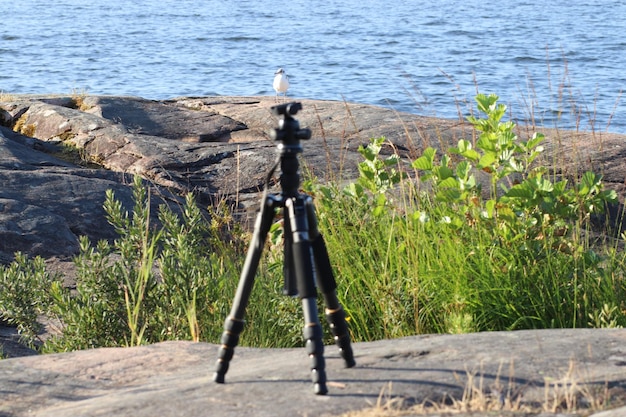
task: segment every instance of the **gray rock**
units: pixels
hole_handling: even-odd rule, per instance
[[[425,335],[392,340],[353,344],[358,366],[347,370],[333,345],[326,347],[329,393],[326,397],[313,395],[305,349],[271,349],[237,348],[225,385],[216,384],[211,380],[218,346],[204,343],[170,342],[134,348],[107,348],[60,354],[24,357],[0,361],[0,415],[15,416],[138,416],[198,416],[202,415],[291,417],[296,416],[330,416],[392,402],[407,407],[429,400],[439,404],[461,399],[469,386],[489,398],[510,398],[550,409],[554,397],[558,403],[567,394],[576,395],[581,409],[587,409],[590,400],[602,400],[606,391],[610,394],[613,408],[626,399],[626,368],[624,364],[626,330],[594,330],[570,329],[484,333],[460,335]],[[572,415],[573,411],[556,410],[563,416]],[[491,415],[478,412],[471,416]]]
[[[17,250],[32,256],[41,256],[45,258],[53,256],[67,257],[76,253],[78,249],[78,237],[84,235],[95,241],[102,239],[114,239],[116,235],[112,227],[107,223],[103,206],[106,190],[111,189],[127,209],[132,207],[131,175],[100,169],[87,169],[72,164],[35,149],[40,142],[17,135],[0,126],[0,262],[9,262]],[[156,213],[157,203],[162,199],[155,199],[153,212]]]
[[[626,407],[620,407],[612,410],[608,410],[596,413],[595,413],[589,417],[622,417],[626,416]]]
[[[277,144],[269,139],[268,132],[278,122],[269,109],[275,102],[266,98],[183,98],[164,101],[154,101],[130,97],[53,97],[17,96],[14,101],[0,103],[3,123],[17,131],[2,127],[0,133],[0,197],[4,202],[0,213],[1,233],[0,261],[8,262],[16,250],[35,256],[70,256],[76,252],[78,235],[86,235],[93,240],[114,238],[114,234],[106,222],[102,207],[105,189],[113,189],[126,204],[131,204],[129,186],[133,174],[141,175],[158,195],[165,196],[160,202],[175,199],[168,191],[181,195],[193,191],[201,203],[206,205],[225,198],[247,217],[258,207],[259,192],[263,189],[266,173],[276,160]],[[396,116],[393,112],[369,106],[349,105],[344,103],[304,101],[304,109],[297,115],[303,127],[312,127],[315,138],[306,142],[303,164],[310,173],[324,178],[332,171],[354,178],[359,157],[355,150],[370,137],[384,135],[392,138],[406,150],[406,141],[398,131],[398,123],[415,124],[417,120],[428,120],[408,115]],[[72,145],[74,160],[68,162],[66,145]]]
[[[7,222],[12,222],[12,242],[0,251],[0,260],[11,259],[11,250],[21,248],[34,254],[51,255],[71,255],[77,249],[68,231],[76,236],[85,233],[92,239],[111,238],[110,229],[100,221],[105,188],[114,188],[126,197],[130,175],[141,175],[161,196],[172,190],[178,196],[192,191],[203,205],[226,199],[246,221],[257,208],[259,193],[264,186],[266,174],[277,158],[277,144],[269,139],[269,131],[278,124],[270,109],[275,103],[272,97],[183,97],[159,102],[135,97],[79,97],[15,96],[12,101],[0,103],[3,123],[22,133],[2,128],[0,139],[0,164],[1,198],[22,203],[4,207],[37,207],[42,210],[30,211],[47,218],[25,222],[16,221],[20,212],[3,212]],[[445,150],[462,138],[476,138],[473,129],[467,123],[413,115],[373,106],[331,101],[300,100],[304,108],[296,115],[302,127],[312,128],[313,138],[303,142],[302,169],[309,175],[340,181],[358,177],[357,164],[362,160],[356,149],[371,138],[384,136],[389,140],[381,153],[398,152],[407,163],[420,155],[427,145]],[[542,163],[554,167],[565,176],[591,168],[604,174],[606,183],[623,195],[625,168],[619,155],[626,154],[626,142],[623,136],[593,132],[588,133],[547,131],[546,155]],[[53,157],[63,153],[63,144],[75,146],[75,164]],[[57,223],[59,244],[33,246],[33,241],[52,242],[55,238],[48,233]],[[612,213],[617,222],[621,218],[621,212],[616,208]],[[40,248],[56,246],[50,254]],[[520,136],[532,133],[520,128]]]
[[[78,241],[76,236],[70,229],[64,218],[40,206],[30,205],[20,201],[12,199],[0,198],[0,252],[8,254],[17,252],[28,253],[34,256],[41,256],[62,255],[76,252],[78,248]]]

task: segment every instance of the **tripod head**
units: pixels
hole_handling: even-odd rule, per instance
[[[281,177],[282,195],[285,197],[292,197],[297,196],[299,184],[299,164],[297,154],[304,152],[300,142],[301,139],[310,139],[311,135],[311,129],[301,129],[298,121],[293,117],[302,107],[301,103],[295,102],[273,106],[271,109],[273,114],[279,117],[278,128],[270,131],[270,137],[274,140],[280,141],[277,147],[279,156],[276,166],[270,173],[268,179],[272,174],[274,170],[279,164],[281,168]]]
[[[292,117],[302,109],[301,103],[297,102],[293,102],[274,106],[271,108],[273,115],[280,117],[278,129],[273,129],[270,133],[271,139],[282,141],[284,145],[295,145],[299,146],[299,140],[306,140],[311,138],[311,129],[301,129],[298,121]]]

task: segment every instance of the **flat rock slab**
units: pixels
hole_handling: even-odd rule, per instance
[[[254,416],[258,417],[331,416],[370,407],[380,400],[402,400],[406,406],[428,400],[439,402],[446,398],[461,399],[466,385],[481,387],[487,395],[503,395],[507,392],[526,403],[543,403],[565,387],[571,391],[579,387],[599,397],[608,389],[614,408],[626,400],[626,329],[569,329],[483,333],[456,335],[428,335],[381,341],[354,344],[357,367],[346,369],[334,346],[326,346],[329,395],[314,396],[308,372],[309,361],[303,348],[287,349],[262,349],[238,347],[223,385],[212,381],[218,346],[204,343],[170,342],[133,348],[105,348],[61,354],[22,357],[0,361],[0,415],[5,416],[201,416]]]

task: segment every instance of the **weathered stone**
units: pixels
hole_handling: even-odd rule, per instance
[[[218,346],[204,343],[170,342],[134,348],[106,348],[51,355],[31,356],[0,361],[0,414],[15,417],[27,416],[66,417],[93,415],[104,416],[246,416],[290,417],[295,416],[333,416],[390,402],[407,407],[427,401],[440,404],[463,400],[464,395],[485,396],[497,407],[490,413],[461,413],[454,416],[510,415],[497,412],[498,398],[549,410],[554,402],[562,406],[566,398],[576,398],[580,409],[585,410],[595,401],[612,407],[621,406],[626,398],[626,329],[565,329],[465,334],[461,335],[424,335],[399,339],[353,344],[357,366],[346,370],[335,346],[326,346],[329,395],[315,396],[309,373],[309,361],[305,349],[259,349],[238,347],[226,377],[226,384],[215,384],[212,379]],[[574,416],[574,410],[561,411],[561,416]]]
[[[88,97],[83,102],[83,106],[88,108],[88,112],[109,120],[115,121],[127,127],[131,132],[189,142],[227,142],[231,140],[231,134],[248,128],[242,123],[210,111],[195,110],[175,103],[169,105],[163,102],[129,98],[109,97]]]
[[[0,253],[11,254],[18,252],[27,253],[33,256],[41,256],[64,255],[77,252],[78,248],[78,240],[75,234],[71,231],[64,218],[39,206],[29,205],[21,201],[0,198]]]
[[[70,256],[78,252],[78,236],[89,236],[93,241],[116,238],[113,227],[108,224],[103,207],[106,190],[111,189],[127,209],[132,207],[131,177],[122,173],[98,169],[88,169],[79,167],[29,147],[27,138],[21,141],[8,139],[7,135],[15,139],[16,135],[0,127],[0,262],[9,262],[17,250],[31,256]],[[154,213],[158,204],[163,199],[154,199]]]

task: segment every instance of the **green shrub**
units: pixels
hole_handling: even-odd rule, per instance
[[[46,349],[51,351],[70,350],[102,346],[134,345],[174,339],[187,339],[198,340],[217,337],[216,316],[222,321],[226,311],[223,291],[228,278],[232,276],[233,260],[238,253],[237,232],[231,233],[232,245],[223,239],[218,221],[211,223],[204,218],[191,196],[187,197],[182,213],[182,219],[166,206],[159,207],[160,228],[150,224],[150,196],[138,177],[133,187],[135,204],[132,214],[126,213],[111,191],[107,193],[104,207],[109,221],[120,235],[112,244],[101,240],[94,248],[86,238],[81,239],[81,250],[75,261],[77,268],[77,280],[75,294],[59,285],[54,285],[51,292],[54,299],[52,313],[64,323],[63,333],[46,343]]]
[[[38,334],[41,329],[37,319],[39,315],[46,313],[51,301],[49,296],[51,286],[58,281],[59,277],[46,272],[44,260],[38,257],[31,260],[21,253],[16,253],[14,262],[7,266],[0,266],[0,320],[10,325],[15,326],[27,344],[32,345],[37,339]]]
[[[338,270],[341,300],[350,316],[352,332],[357,340],[369,340],[429,332],[458,332],[558,327],[582,327],[600,322],[600,312],[611,312],[609,324],[618,325],[625,323],[623,255],[607,247],[593,247],[589,241],[591,215],[602,212],[606,203],[616,201],[615,191],[604,191],[600,176],[588,171],[575,181],[560,179],[534,163],[541,152],[542,135],[536,134],[527,141],[517,139],[512,122],[501,122],[507,107],[497,103],[497,96],[477,95],[478,108],[485,118],[467,118],[480,133],[475,148],[468,140],[462,140],[438,159],[436,149],[428,148],[411,165],[418,175],[419,181],[410,180],[403,171],[397,156],[381,159],[378,154],[385,138],[373,139],[368,147],[359,149],[365,160],[359,167],[361,178],[341,190],[335,185],[307,185],[316,193],[321,227]],[[479,181],[478,172],[487,176],[487,181]],[[486,182],[488,190],[481,189]]]
[[[64,324],[62,334],[50,339],[44,346],[44,351],[63,351],[105,346],[127,346],[171,340],[219,341],[237,284],[247,238],[239,226],[235,224],[223,204],[210,210],[210,220],[203,214],[189,194],[179,216],[164,205],[158,209],[159,227],[150,223],[150,197],[140,179],[136,178],[133,189],[135,205],[131,213],[125,211],[112,192],[107,192],[104,206],[108,219],[120,236],[112,243],[101,241],[94,246],[85,238],[81,239],[80,254],[76,257],[77,275],[76,288],[73,292],[57,283],[53,285],[51,313]],[[277,266],[280,261],[274,248],[270,261],[259,268],[259,282],[247,309],[248,327],[242,335],[240,344],[273,347],[293,346],[301,343],[302,320],[298,301],[282,296],[278,283],[282,283]]]

